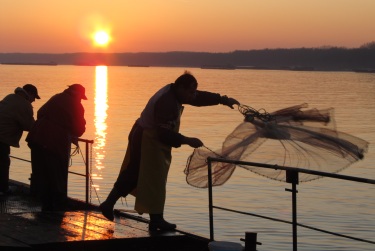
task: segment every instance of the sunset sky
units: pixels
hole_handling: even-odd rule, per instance
[[[271,48],[289,48],[335,46],[351,48],[358,47],[365,43],[375,41],[375,0],[137,0],[52,0],[0,0],[0,53],[20,52],[47,53],[100,52],[156,52],[179,51],[218,52]],[[94,34],[97,30],[106,33],[97,35],[101,45],[94,43]]]

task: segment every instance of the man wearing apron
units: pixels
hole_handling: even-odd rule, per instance
[[[165,221],[163,216],[166,194],[166,185],[168,173],[171,162],[171,153],[172,147],[177,148],[184,144],[188,145],[195,148],[203,146],[202,142],[199,138],[188,137],[179,133],[180,118],[183,110],[183,104],[187,104],[195,106],[209,106],[221,104],[229,106],[233,109],[234,104],[240,105],[237,100],[219,94],[197,90],[198,84],[194,76],[187,71],[173,83],[166,85],[154,94],[148,102],[142,113],[133,126],[128,139],[128,146],[123,163],[122,162],[121,170],[112,190],[104,202],[100,206],[103,215],[110,220],[114,220],[113,210],[115,203],[120,197],[124,197],[131,193],[136,196],[135,209],[139,214],[148,213],[150,217],[149,230],[172,230],[176,228],[176,225]]]

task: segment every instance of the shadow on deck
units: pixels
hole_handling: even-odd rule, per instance
[[[103,216],[95,205],[87,205],[83,202],[76,200],[70,200],[69,210],[61,211],[42,212],[40,203],[30,196],[28,191],[28,187],[23,184],[17,182],[13,182],[16,188],[12,194],[4,196],[0,196],[0,250],[72,250],[76,251],[90,250],[108,250],[112,248],[121,248],[121,250],[132,250],[136,251],[151,250],[179,251],[192,250],[208,250],[209,239],[179,230],[167,232],[148,232],[148,220],[143,218],[116,211],[116,216],[114,222],[109,221]]]

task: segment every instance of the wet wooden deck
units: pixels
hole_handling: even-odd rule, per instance
[[[189,233],[179,230],[167,232],[148,232],[148,220],[143,218],[123,213],[117,213],[114,222],[109,221],[101,214],[96,206],[92,205],[89,208],[81,202],[73,201],[69,210],[64,211],[42,212],[40,204],[34,199],[23,189],[19,189],[10,195],[0,196],[0,250],[76,250],[108,250],[116,247],[122,250],[132,250],[136,251],[145,250],[172,250],[176,251],[181,250],[208,250],[208,239]]]

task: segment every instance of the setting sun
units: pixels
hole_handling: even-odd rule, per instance
[[[94,34],[93,38],[96,45],[101,46],[107,46],[111,39],[109,34],[105,31],[98,31]]]

